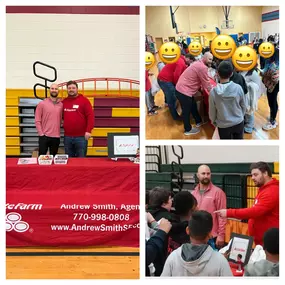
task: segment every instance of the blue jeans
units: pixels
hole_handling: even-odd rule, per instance
[[[148,112],[152,111],[155,104],[154,101],[154,96],[152,96],[151,92],[151,88],[150,90],[145,92],[146,105],[147,107]]]
[[[169,82],[165,82],[158,79],[157,78],[158,83],[162,90],[164,94],[171,114],[173,119],[176,120],[180,117],[176,109],[176,101],[177,99],[175,93],[175,87],[173,83]]]
[[[87,146],[88,142],[85,138],[84,136],[78,137],[71,137],[65,136],[64,139],[65,154],[68,154],[69,157],[86,157],[87,153]]]
[[[254,113],[250,114],[245,114],[244,119],[244,130],[246,133],[250,133],[251,134],[254,128]]]

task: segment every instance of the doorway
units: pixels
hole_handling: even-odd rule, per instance
[[[155,38],[156,50],[159,50],[163,43],[163,39],[161,38]]]

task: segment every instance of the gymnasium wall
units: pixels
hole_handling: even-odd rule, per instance
[[[268,35],[271,35],[277,33],[279,33],[279,6],[266,6],[268,7],[263,7],[262,12],[262,37],[266,37],[267,39]]]
[[[267,13],[274,11],[279,10],[279,6],[263,6],[262,9],[262,14]]]
[[[32,66],[35,61],[42,61],[56,67],[58,71],[58,83],[74,79],[97,77],[118,77],[139,80],[139,8],[125,7],[124,11],[115,7],[108,7],[104,10],[97,7],[55,7],[51,10],[47,7],[37,8],[27,7],[7,7],[6,22],[6,88],[21,89],[32,89],[37,80],[33,75]]]
[[[177,23],[179,32],[184,32],[185,34],[192,33],[198,33],[215,32],[215,27],[221,27],[222,21],[225,20],[224,14],[221,6],[205,6],[201,7],[197,6],[193,6],[189,7],[185,6],[180,6],[175,14],[175,19]],[[261,31],[261,20],[262,6],[248,6],[244,7],[236,6],[232,6],[230,12],[229,18],[234,21],[234,29],[221,31],[224,33],[230,33],[230,34],[242,32],[246,33],[249,32],[256,32]],[[146,9],[146,33],[151,35],[154,37],[159,37],[166,38],[170,36],[176,36],[175,29],[172,29],[169,6],[160,6],[156,7],[148,6]],[[178,7],[173,6],[174,11]]]
[[[183,146],[184,153],[184,157],[181,162],[182,164],[190,163],[192,164],[199,163],[248,163],[260,161],[273,162],[279,162],[279,148],[276,146]],[[170,146],[168,146],[168,150],[169,162],[178,160],[173,154]],[[181,152],[177,149],[178,154]]]

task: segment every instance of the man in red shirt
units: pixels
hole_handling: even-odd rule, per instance
[[[63,100],[63,117],[64,121],[63,125],[65,138],[64,136],[65,153],[69,155],[69,157],[85,157],[87,153],[87,148],[88,140],[91,136],[91,133],[94,126],[94,114],[91,103],[87,98],[80,94],[78,94],[78,84],[74,81],[69,81],[67,84],[68,97]]]
[[[226,196],[223,190],[216,186],[211,182],[211,172],[210,168],[206,165],[202,165],[198,167],[197,175],[199,183],[196,187],[192,193],[192,195],[196,198],[198,205],[199,210],[204,210],[208,212],[212,215],[213,219],[213,224],[212,233],[213,241],[218,249],[224,246],[226,224],[226,220],[220,217],[216,214],[214,214],[215,211],[226,208]]]
[[[163,92],[171,114],[173,119],[176,120],[180,119],[180,117],[176,109],[176,105],[175,86],[179,78],[184,71],[187,67],[186,62],[183,56],[181,56],[178,60],[177,62],[165,65],[158,75],[157,81]]]
[[[217,213],[223,218],[230,217],[238,219],[248,219],[248,227],[249,235],[253,237],[256,245],[263,245],[263,237],[265,232],[272,227],[279,228],[279,181],[273,178],[272,177],[272,173],[267,163],[263,162],[252,163],[251,168],[250,166],[252,179],[256,186],[259,187],[257,195],[255,199],[255,204],[251,208],[239,209],[224,209],[214,212]]]
[[[39,138],[39,155],[46,155],[49,148],[50,155],[55,155],[57,154],[60,142],[60,127],[62,115],[63,107],[61,100],[57,98],[58,96],[58,85],[53,83],[50,87],[50,97],[40,102],[37,106],[35,113],[35,124],[38,132]]]

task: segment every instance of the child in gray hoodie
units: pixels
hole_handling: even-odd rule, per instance
[[[246,109],[245,95],[240,85],[239,85],[229,80],[233,72],[233,67],[231,63],[227,61],[222,61],[218,67],[218,74],[220,79],[220,83],[215,87],[211,90],[209,100],[209,116],[212,123],[218,127],[220,139],[243,139],[244,127],[244,117]]]
[[[233,276],[228,262],[222,254],[213,250],[211,246],[207,244],[207,242],[211,236],[211,234],[213,223],[212,215],[206,211],[195,211],[192,215],[186,230],[190,238],[191,243],[186,243],[171,253],[167,259],[162,272],[161,276]]]
[[[263,247],[266,255],[266,259],[258,261],[252,264],[248,264],[245,268],[245,272],[244,276],[279,276],[279,229],[277,228],[270,228],[269,230],[265,232],[263,239],[264,244]]]

